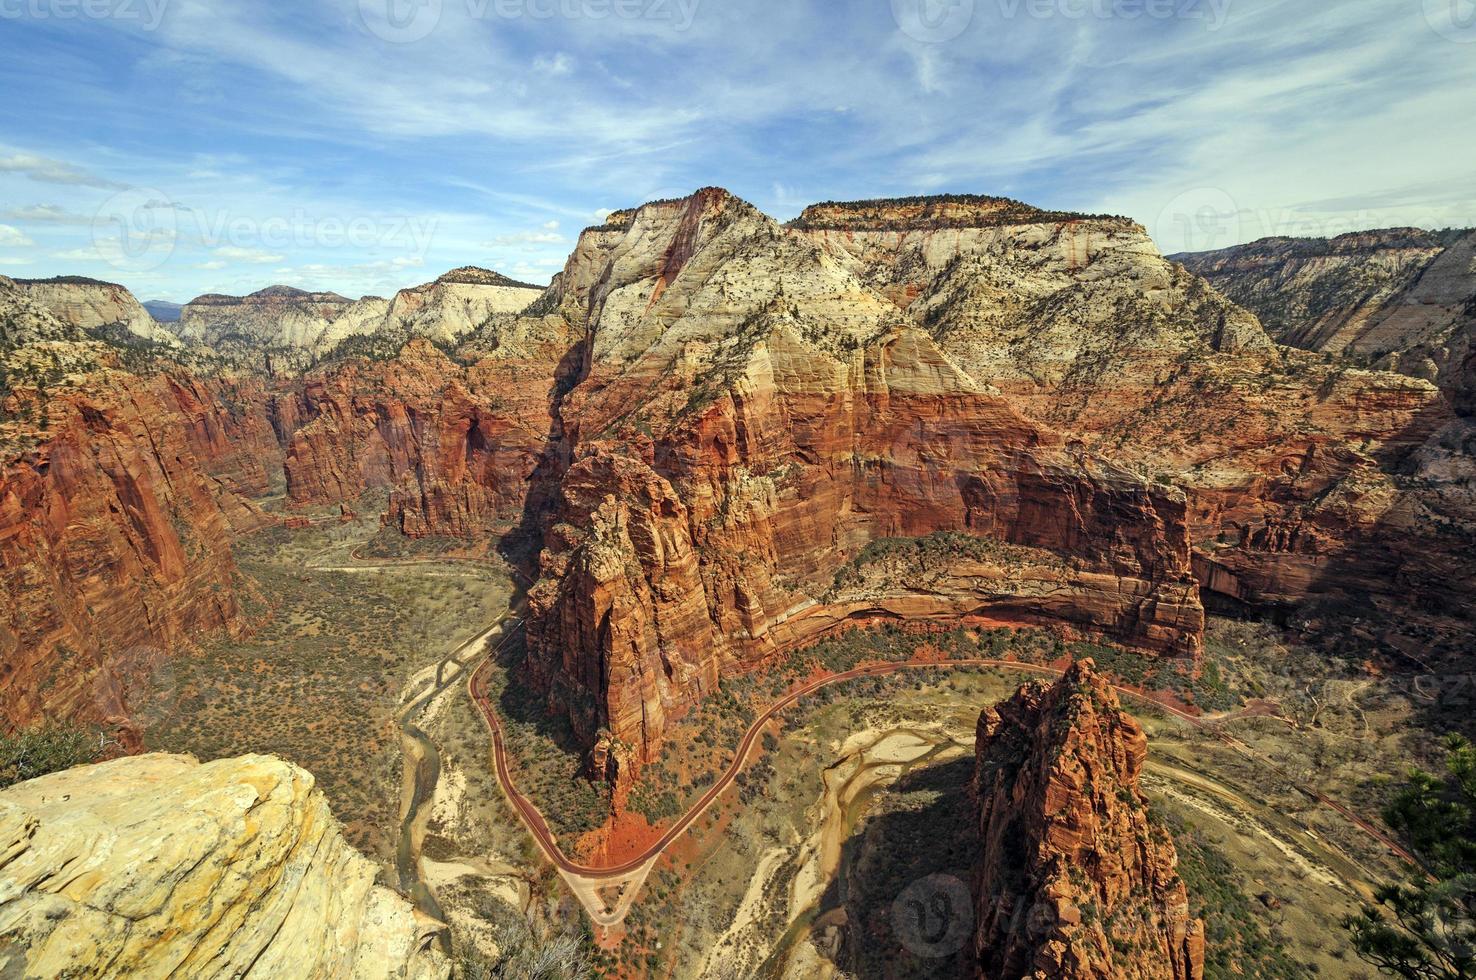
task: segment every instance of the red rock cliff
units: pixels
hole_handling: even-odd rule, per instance
[[[1195,980],[1203,976],[1204,924],[1190,917],[1187,890],[1177,874],[1177,853],[1168,834],[1152,822],[1138,781],[1148,752],[1144,730],[1121,709],[1113,689],[1093,671],[1092,661],[1077,662],[1055,685],[1029,684],[1008,701],[984,710],[978,722],[974,792],[979,807],[980,853],[975,870],[976,930],[974,947],[981,979],[1004,980],[1026,977],[1054,980]]]
[[[0,482],[0,688],[4,725],[17,726],[48,716],[119,726],[129,735],[128,695],[166,653],[239,621],[238,577],[230,548],[231,534],[260,526],[265,517],[239,495],[264,493],[275,448],[259,388],[250,383],[203,382],[173,371],[144,376],[106,368],[52,392],[47,401],[28,401],[30,429],[21,435],[12,427]],[[35,394],[12,394],[8,412]]]

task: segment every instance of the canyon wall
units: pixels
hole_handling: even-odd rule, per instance
[[[1066,448],[1058,436],[1021,416],[996,391],[974,380],[887,301],[810,242],[722,191],[713,190],[613,215],[606,225],[586,233],[546,302],[589,338],[581,379],[558,403],[567,466],[547,518],[539,580],[530,593],[528,632],[532,667],[586,738],[608,737],[635,765],[654,756],[670,716],[715,688],[721,675],[750,668],[836,624],[815,606],[841,564],[875,537],[920,536],[947,529],[1047,551],[1063,560],[1040,565],[1056,598],[1021,612],[1173,655],[1195,657],[1203,618],[1191,580],[1184,496]],[[999,591],[966,589],[951,600],[960,614],[989,604]],[[878,612],[862,602],[845,615]]]
[[[981,980],[1045,976],[1063,980],[1198,980],[1204,971],[1204,924],[1191,917],[1186,887],[1177,874],[1177,852],[1167,832],[1153,822],[1139,781],[1149,748],[1142,727],[1120,707],[1115,693],[1088,660],[1075,663],[1054,685],[1027,684],[1010,699],[981,712],[977,730],[973,794],[979,809],[980,852],[974,869],[975,923],[974,950]]]
[[[261,526],[267,519],[244,499],[267,492],[269,462],[280,453],[261,408],[263,393],[256,382],[200,381],[183,374],[141,376],[114,367],[82,376],[73,388],[51,389],[44,401],[33,402],[34,392],[11,394],[6,411],[20,421],[7,426],[0,490],[0,676],[5,725],[23,725],[46,716],[128,727],[127,692],[168,651],[240,622],[239,579],[229,545],[233,535]]]

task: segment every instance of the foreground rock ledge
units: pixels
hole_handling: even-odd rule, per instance
[[[977,976],[991,980],[1024,977],[1061,980],[1198,980],[1203,976],[1204,923],[1191,918],[1186,888],[1177,872],[1177,852],[1166,831],[1152,823],[1138,782],[1148,751],[1143,728],[1122,710],[1112,688],[1087,659],[1073,665],[1052,687],[1033,683],[980,715],[977,732],[975,790],[980,810],[981,851],[975,874]]]
[[[25,782],[0,793],[0,976],[383,977],[446,978],[450,964],[432,945],[442,926],[375,881],[377,867],[347,844],[311,774],[271,756],[252,755],[202,764],[188,756],[151,754],[86,766]]]

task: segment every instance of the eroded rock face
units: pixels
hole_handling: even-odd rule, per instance
[[[534,665],[588,739],[602,729],[641,760],[656,753],[669,714],[715,688],[719,676],[751,667],[836,624],[834,610],[816,609],[838,566],[870,539],[956,530],[1051,552],[1065,560],[1039,566],[1050,585],[971,581],[941,603],[963,613],[1017,594],[1022,617],[1054,620],[1160,652],[1193,657],[1198,650],[1202,618],[1189,573],[1183,495],[1064,448],[1059,437],[1017,413],[998,393],[970,376],[890,302],[803,234],[782,227],[724,191],[709,189],[687,198],[623,212],[585,235],[545,302],[589,337],[583,378],[557,406],[568,465],[546,527],[541,579],[530,595],[528,634]],[[885,615],[887,601],[906,607],[905,595],[853,601],[842,615]]]
[[[1192,271],[1207,278],[1228,295],[1257,314],[1280,342],[1303,349],[1353,357],[1364,363],[1439,382],[1444,387],[1460,371],[1476,330],[1476,232],[1432,233],[1409,227],[1347,234],[1331,239],[1272,238],[1221,250],[1175,256]]]
[[[377,866],[349,847],[310,773],[269,756],[247,756],[201,764],[191,757],[155,754],[131,757],[44,776],[0,792],[0,972],[7,976],[108,976],[448,978],[450,965],[434,944],[444,926],[419,914],[400,896],[376,882]]]
[[[982,198],[974,207],[952,201],[934,228],[914,201],[831,204],[795,223],[805,234],[890,299],[976,379],[1000,389],[1010,404],[1105,458],[1184,489],[1200,581],[1218,597],[1260,604],[1292,605],[1314,599],[1364,604],[1370,599],[1395,612],[1416,592],[1438,611],[1468,606],[1472,577],[1459,562],[1476,515],[1460,494],[1404,478],[1408,457],[1451,422],[1451,406],[1430,381],[1332,363],[1325,357],[1273,345],[1254,317],[1178,264],[1162,258],[1141,228],[1126,219],[1041,214],[1021,205]]]
[[[1115,693],[1088,660],[1075,663],[1055,685],[1030,684],[1008,700],[983,711],[978,722],[974,792],[979,808],[980,854],[975,868],[976,928],[974,947],[980,977],[995,980],[1029,977],[1044,980],[1115,980],[1123,978],[1189,980],[1203,976],[1204,927],[1191,917],[1185,886],[1177,874],[1177,852],[1166,832],[1152,822],[1138,781],[1149,749],[1143,729],[1121,709]]]
[[[173,335],[154,321],[151,315],[126,288],[120,285],[76,276],[65,276],[44,280],[14,280],[15,284],[37,304],[50,310],[59,320],[86,331],[117,327],[136,337],[162,343],[173,343]]]
[[[265,396],[256,382],[221,379],[208,383],[167,371],[141,377],[113,365],[76,376],[39,401],[34,391],[17,391],[6,401],[5,449],[0,477],[0,686],[5,725],[24,725],[46,715],[123,726],[125,741],[130,736],[129,693],[169,651],[239,621],[238,577],[230,549],[231,535],[261,526],[266,517],[243,498],[266,493],[269,465],[278,449],[262,408]]]
[[[449,342],[473,331],[495,316],[519,313],[543,293],[543,287],[515,281],[490,270],[469,266],[450,271],[432,282],[400,291],[390,303],[385,322],[414,336]]]
[[[211,348],[225,348],[234,343],[243,343],[260,347],[313,348],[330,322],[352,305],[352,300],[332,292],[316,293],[285,286],[271,286],[245,296],[208,294],[197,297],[184,306],[175,330],[182,339],[199,343]]]
[[[371,487],[393,490],[387,520],[411,536],[436,534],[472,537],[522,517],[533,478],[546,453],[550,427],[549,406],[569,341],[552,334],[529,341],[525,350],[506,345],[502,355],[463,367],[423,340],[413,341],[394,360],[382,363],[360,361],[309,375],[276,400],[273,413],[287,447],[285,462],[289,499],[297,504],[329,504],[356,498]]]

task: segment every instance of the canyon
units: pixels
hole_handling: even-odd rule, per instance
[[[1422,626],[1439,640],[1470,611],[1469,508],[1459,400],[1424,379],[1339,364],[1276,343],[1254,315],[1156,249],[1130,219],[1046,212],[1000,198],[958,197],[815,205],[784,226],[722,189],[710,189],[620,212],[581,234],[564,268],[544,292],[468,266],[384,305],[406,328],[389,345],[287,372],[227,355],[206,382],[189,377],[212,339],[224,348],[319,350],[341,320],[384,324],[378,301],[278,289],[191,303],[177,327],[187,351],[133,370],[100,362],[95,375],[55,390],[6,470],[7,568],[30,613],[12,621],[6,676],[29,679],[63,647],[89,665],[50,695],[22,699],[10,723],[55,711],[101,719],[81,690],[109,669],[99,649],[170,648],[194,634],[239,623],[228,536],[267,520],[250,501],[268,494],[279,466],[291,507],[347,505],[370,489],[390,492],[384,522],[410,537],[507,534],[529,544],[529,668],[553,708],[567,714],[598,770],[621,781],[656,755],[670,719],[739,674],[850,620],[1000,614],[1025,624],[1052,623],[1195,664],[1206,601],[1262,610],[1363,597],[1389,609],[1417,588]],[[834,594],[832,578],[871,541],[960,532],[1022,550],[983,566],[967,557],[924,590],[904,580]],[[8,396],[18,412],[43,400],[24,386]]]
[[[59,721],[99,729],[125,753],[142,750],[150,722],[138,707],[155,674],[218,636],[248,637],[271,612],[236,556],[243,535],[378,520],[376,547],[499,548],[515,570],[520,673],[541,717],[566,723],[582,772],[603,784],[617,819],[687,717],[817,641],[880,623],[1054,636],[1050,657],[1104,643],[1183,678],[1191,702],[1206,655],[1206,611],[1283,619],[1312,636],[1339,622],[1381,656],[1437,665],[1468,643],[1476,581],[1469,557],[1476,516],[1468,237],[1401,230],[1327,243],[1257,243],[1224,255],[1163,257],[1141,226],[1126,218],[1045,211],[999,197],[959,196],[816,204],[783,224],[719,187],[614,213],[581,233],[562,270],[542,289],[469,265],[387,299],[271,287],[243,297],[203,295],[174,324],[156,325],[123,287],[84,280],[0,281],[0,725],[10,731]],[[974,781],[980,834],[975,945],[981,975],[1199,977],[1205,926],[1190,914],[1173,843],[1148,817],[1142,789],[1146,736],[1087,662],[1053,687],[1032,686],[980,716]],[[382,916],[410,975],[440,975],[432,927],[366,880],[348,845],[323,829],[329,886],[303,884],[302,911],[284,913],[310,947],[346,970],[365,940],[323,931],[307,912],[347,888],[351,923]],[[307,774],[268,759],[205,764],[140,755],[137,769],[66,778],[157,785],[180,811],[207,809],[209,794],[290,796],[289,822],[321,830],[330,819]],[[28,854],[68,859],[64,833],[40,849],[50,796],[9,804]],[[238,956],[205,929],[164,946],[180,958]],[[31,956],[70,957],[66,920],[25,940]],[[278,855],[247,877],[270,879],[295,859]]]

